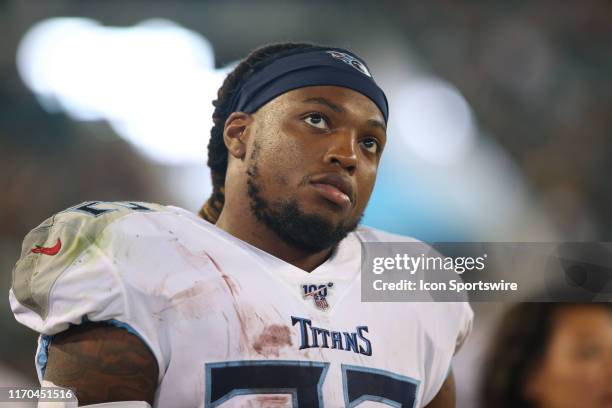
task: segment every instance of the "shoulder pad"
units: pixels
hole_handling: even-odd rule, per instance
[[[395,234],[380,230],[370,227],[363,226],[359,226],[356,231],[358,236],[362,242],[393,242],[397,243],[401,242],[412,243],[421,243],[421,241],[411,237]]]
[[[13,270],[12,279],[12,290],[17,300],[23,305],[35,312],[44,320],[47,316],[49,295],[54,283],[61,274],[65,270],[76,261],[85,249],[95,244],[96,240],[100,234],[107,226],[120,218],[135,212],[162,211],[165,207],[161,205],[137,202],[110,202],[90,201],[78,205],[56,214],[45,221],[29,233],[24,239],[20,258]]]

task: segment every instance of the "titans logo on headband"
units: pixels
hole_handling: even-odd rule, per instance
[[[336,51],[327,51],[331,56],[349,65],[358,70],[369,77],[371,77],[370,73],[364,64],[356,58],[348,54],[342,52]]]

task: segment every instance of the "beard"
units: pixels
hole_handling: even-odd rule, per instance
[[[314,253],[334,247],[351,232],[355,230],[361,219],[361,215],[354,221],[335,225],[323,217],[316,214],[307,214],[300,207],[296,199],[279,200],[270,202],[261,195],[261,189],[256,159],[247,171],[247,190],[250,201],[250,209],[257,220],[265,225],[287,244],[297,249],[310,253]],[[255,154],[258,149],[254,149]]]

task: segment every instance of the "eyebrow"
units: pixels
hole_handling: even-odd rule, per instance
[[[314,97],[308,98],[301,102],[308,103],[315,103],[324,105],[328,107],[337,113],[343,114],[345,113],[345,109],[338,105],[337,105],[322,97]],[[370,126],[379,128],[386,132],[386,127],[384,123],[380,121],[373,119],[368,119],[367,122]]]
[[[367,121],[370,126],[377,127],[381,129],[386,132],[386,127],[384,123],[380,121],[374,119],[370,119]]]
[[[341,114],[345,113],[345,109],[331,102],[324,98],[320,97],[314,97],[312,98],[308,98],[302,101],[305,103],[315,103],[324,105],[328,107],[334,111]]]

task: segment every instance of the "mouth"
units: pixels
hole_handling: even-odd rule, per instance
[[[347,178],[335,173],[330,173],[314,178],[309,183],[326,199],[344,209],[348,209],[352,204],[354,200],[353,195],[353,188],[351,183]]]

